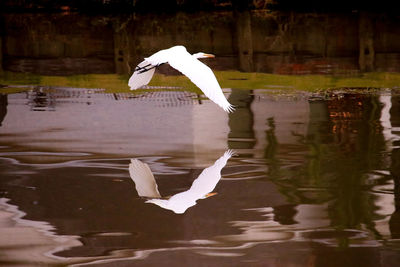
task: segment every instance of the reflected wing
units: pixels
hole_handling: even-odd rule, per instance
[[[131,159],[131,162],[129,166],[129,170],[130,176],[134,183],[139,196],[144,197],[156,198],[160,198],[161,196],[158,190],[158,186],[157,185],[154,177],[148,165],[136,159]]]
[[[204,197],[213,190],[221,178],[221,172],[222,168],[226,165],[229,158],[234,154],[233,150],[228,150],[217,160],[215,162],[212,166],[204,169],[199,176],[193,183],[190,189],[190,193],[195,194],[197,198],[202,198]]]
[[[228,112],[232,112],[234,110],[233,106],[229,103],[224,95],[220,86],[214,74],[210,68],[188,53],[186,51],[186,54],[180,53],[180,55],[175,57],[171,58],[168,62],[171,66],[179,71],[189,78],[194,84],[200,88],[205,95],[211,100]]]
[[[203,170],[197,179],[193,183],[189,190],[174,195],[169,199],[151,199],[146,201],[146,203],[151,203],[157,205],[162,208],[170,210],[178,214],[182,214],[189,208],[195,205],[198,199],[208,197],[207,194],[213,190],[221,177],[221,170],[226,165],[227,161],[233,154],[233,150],[228,150],[211,166]],[[133,176],[137,175],[144,178],[143,172],[152,175],[148,165],[144,164],[137,160],[132,160],[130,168],[131,177],[134,181],[138,178]],[[141,167],[135,167],[139,165]]]
[[[131,90],[134,90],[148,84],[152,78],[156,68],[156,66],[146,61],[143,61],[136,67],[134,72],[130,78],[128,84]]]

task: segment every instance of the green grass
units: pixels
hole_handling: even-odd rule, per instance
[[[297,90],[304,91],[315,92],[328,89],[345,88],[398,88],[400,85],[400,73],[370,73],[360,74],[356,76],[311,75],[281,75],[261,73],[246,73],[235,71],[216,71],[215,74],[222,88],[255,89],[269,89],[293,91]],[[0,93],[10,93],[28,90],[17,86],[25,85],[58,86],[80,88],[101,88],[110,93],[131,92],[127,84],[129,77],[128,75],[107,74],[95,74],[64,76],[41,76],[32,74],[28,74],[8,72],[0,72],[0,84],[9,86],[4,88],[0,88]],[[191,83],[189,79],[182,75],[170,76],[155,74],[149,85],[157,87],[182,87],[182,89],[199,93],[199,89]],[[11,86],[16,84],[16,88]],[[140,90],[134,92],[140,93]]]

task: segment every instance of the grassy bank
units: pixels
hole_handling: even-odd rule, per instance
[[[245,73],[234,71],[217,71],[215,73],[222,88],[255,89],[266,89],[315,92],[323,90],[339,88],[400,88],[400,74],[396,73],[366,73],[355,76],[308,75],[281,75],[261,73]],[[0,93],[8,93],[29,90],[31,86],[56,86],[78,88],[100,88],[109,93],[116,93],[131,92],[127,84],[129,76],[112,74],[95,74],[64,76],[41,76],[37,75],[8,72],[2,72],[0,75],[0,84],[5,87],[0,88]],[[189,79],[182,75],[174,76],[169,76],[156,74],[153,78],[149,85],[159,89],[174,87],[179,87],[185,90],[190,91],[199,92],[198,88],[191,83]]]

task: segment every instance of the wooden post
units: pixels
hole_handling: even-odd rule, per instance
[[[375,57],[374,44],[374,35],[373,31],[374,31],[371,17],[365,12],[361,12],[359,16],[359,67],[361,71],[374,71],[374,61]]]
[[[236,11],[235,14],[237,18],[237,42],[238,50],[239,68],[241,71],[250,72],[253,70],[253,50],[252,39],[251,20],[251,16],[249,11]]]

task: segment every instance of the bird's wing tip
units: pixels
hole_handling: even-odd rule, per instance
[[[229,105],[223,108],[226,112],[231,113],[235,111],[235,106],[231,104],[229,104]]]
[[[224,154],[224,156],[228,157],[229,158],[238,154],[235,152],[237,151],[231,149],[227,150]]]

